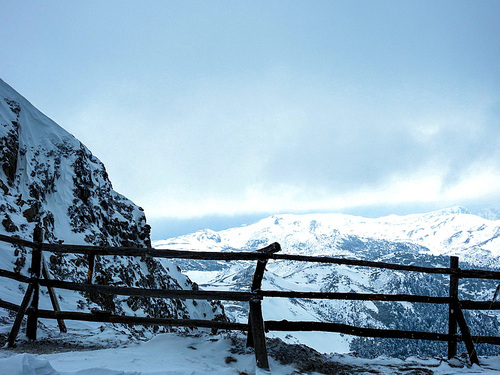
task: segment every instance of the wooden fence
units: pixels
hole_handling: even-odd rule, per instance
[[[274,243],[255,252],[204,252],[154,249],[150,248],[115,247],[53,244],[43,243],[42,229],[36,227],[33,242],[0,234],[0,241],[32,249],[30,277],[0,268],[0,276],[29,284],[20,306],[0,299],[0,307],[17,312],[16,317],[8,338],[8,346],[14,346],[23,317],[27,315],[26,335],[30,339],[36,340],[37,322],[39,318],[57,319],[60,331],[67,331],[63,320],[77,320],[128,324],[207,328],[244,331],[248,332],[247,346],[254,347],[257,366],[264,369],[269,368],[265,338],[265,331],[313,331],[336,332],[355,336],[442,341],[448,342],[448,357],[453,358],[457,353],[457,343],[461,341],[465,343],[471,363],[479,363],[474,344],[484,343],[500,345],[500,337],[486,336],[471,336],[462,310],[500,310],[500,302],[460,300],[458,292],[460,279],[469,278],[500,280],[500,272],[469,269],[459,269],[459,257],[450,257],[450,266],[446,268],[436,268],[368,261],[326,257],[280,254],[280,244]],[[261,285],[266,265],[269,260],[285,260],[355,266],[432,274],[450,275],[449,297],[440,297],[400,294],[375,294],[262,290]],[[250,292],[225,291],[151,289],[91,284],[96,255],[103,256],[115,255],[120,256],[143,257],[147,256],[157,258],[238,261],[257,261]],[[372,301],[401,301],[417,303],[445,304],[449,306],[448,321],[448,333],[442,333],[366,328],[336,323],[308,321],[264,321],[262,313],[262,301],[264,297]],[[204,320],[145,317],[114,315],[110,312],[96,311],[89,313],[60,310],[54,288],[101,294],[182,299],[221,300],[244,301],[249,302],[249,314],[248,323],[240,323]],[[80,283],[51,279],[42,256],[42,252],[83,254],[88,256],[89,270],[87,280]],[[53,310],[38,309],[39,286],[48,288]],[[456,333],[459,326],[461,334]]]

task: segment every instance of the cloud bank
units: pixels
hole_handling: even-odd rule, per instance
[[[498,1],[358,1],[354,2],[310,1],[281,2],[255,1],[168,2],[142,1],[70,2],[12,2],[4,4],[0,17],[1,50],[6,56],[0,60],[3,79],[88,146],[104,162],[116,189],[144,207],[149,218],[192,218],[210,215],[247,215],[289,212],[333,211],[352,212],[367,209],[386,214],[388,206],[397,214],[405,207],[442,208],[453,204],[500,206],[500,78],[498,60],[500,53],[500,6]]]
[[[92,139],[98,157],[103,159],[117,188],[126,195],[139,197],[150,217],[196,217],[213,214],[227,215],[261,213],[347,210],[362,206],[428,203],[439,205],[463,204],[480,199],[495,199],[500,191],[500,127],[498,123],[498,104],[488,91],[478,89],[458,95],[454,92],[433,92],[431,88],[405,90],[398,87],[353,87],[344,82],[322,82],[316,77],[301,81],[288,68],[265,76],[225,81],[210,81],[183,88],[175,97],[150,92],[138,82],[124,83],[119,95],[103,94],[94,98],[73,118],[68,119],[84,138]],[[94,138],[96,129],[106,129],[106,135],[97,146]]]

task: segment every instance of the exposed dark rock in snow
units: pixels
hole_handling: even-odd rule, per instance
[[[114,191],[104,165],[80,142],[39,111],[9,86],[0,79],[0,188],[2,192],[0,199],[0,233],[31,239],[35,225],[40,222],[44,231],[44,241],[55,243],[150,247],[150,229],[143,210],[125,197]],[[114,256],[110,257],[97,257],[96,261],[94,281],[99,284],[159,288],[192,288],[192,282],[173,266],[168,270],[156,260]],[[217,303],[199,302],[196,307],[189,301],[84,295],[80,297],[78,305],[81,310],[96,307],[115,313],[130,313],[141,315],[182,318],[189,317],[210,319],[223,314],[222,306]],[[85,256],[77,255],[45,254],[52,277],[83,282],[87,275],[88,261]],[[16,272],[28,274],[27,249],[0,243],[0,265]],[[13,297],[16,291],[10,290]]]

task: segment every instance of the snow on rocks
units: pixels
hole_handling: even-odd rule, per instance
[[[143,210],[125,197],[114,191],[103,163],[97,158],[78,140],[42,113],[6,83],[0,79],[0,191],[0,233],[31,240],[35,224],[40,223],[44,230],[44,241],[55,243],[145,247],[150,246],[149,228]],[[178,318],[190,317],[208,319],[224,316],[221,304],[202,301],[195,304],[191,301],[110,296],[62,291],[60,304],[63,310],[74,310],[89,311],[96,308],[118,314]],[[144,259],[114,256],[97,256],[93,280],[97,284],[151,288],[193,288],[192,282],[171,263],[167,261],[161,263],[152,258]],[[87,278],[88,260],[86,256],[74,254],[55,254],[45,253],[45,258],[52,277],[68,281],[82,282]],[[0,268],[27,275],[29,266],[29,250],[22,247],[0,243]],[[19,305],[23,295],[25,287],[2,277],[1,281],[7,295],[0,294],[0,298]],[[7,323],[13,320],[4,309],[0,309],[0,322]],[[49,298],[41,298],[41,308],[51,308],[44,301]]]

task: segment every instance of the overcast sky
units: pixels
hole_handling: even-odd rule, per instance
[[[0,1],[0,77],[31,101],[34,105],[83,142],[106,166],[115,189],[141,205],[155,228],[171,227],[156,231],[157,238],[206,227],[231,226],[242,220],[277,213],[338,212],[370,215],[403,214],[460,205],[467,207],[500,207],[500,1],[58,1]]]

